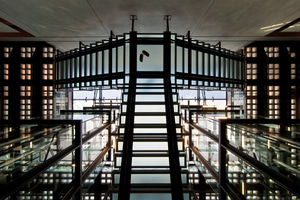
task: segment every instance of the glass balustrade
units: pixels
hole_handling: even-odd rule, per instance
[[[11,198],[26,199],[33,196],[40,197],[45,192],[49,195],[61,192],[68,189],[68,185],[75,180],[76,174],[76,165],[78,164],[76,160],[76,150],[78,147],[74,146],[77,137],[81,135],[83,140],[80,165],[82,165],[81,169],[84,175],[96,159],[108,144],[108,130],[102,122],[107,122],[109,117],[104,115],[100,116],[92,115],[65,115],[60,116],[61,120],[56,119],[53,121],[47,120],[46,124],[41,123],[44,121],[38,121],[32,120],[32,125],[27,121],[28,124],[15,126],[2,124],[2,130],[7,130],[9,135],[17,133],[15,139],[0,144],[1,161],[0,165],[1,179],[0,183],[2,186],[22,179],[23,175],[38,173],[28,180],[23,180],[25,184],[14,194],[10,196]],[[93,167],[86,176],[84,182],[85,189],[97,175],[104,165],[101,158],[98,164]],[[75,132],[79,125],[71,121],[80,121],[82,129],[80,134]],[[43,164],[47,168],[41,173],[38,171]],[[48,161],[51,159],[58,159],[57,162]],[[3,131],[0,134],[5,135]]]

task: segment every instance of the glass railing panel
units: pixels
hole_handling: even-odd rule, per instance
[[[83,122],[82,123],[82,133],[83,137],[84,137],[89,134],[89,132],[93,130],[94,129],[101,127],[103,124],[108,122],[108,115],[102,115],[100,116],[90,116],[85,118],[87,119]]]
[[[83,194],[87,192],[90,187],[95,183],[95,180],[103,168],[105,164],[103,161],[102,163],[101,163],[90,173],[88,177],[83,183],[82,188],[82,192]]]
[[[47,169],[46,171],[30,181],[18,192],[11,196],[7,199],[38,199],[43,196],[43,199],[51,199],[57,190],[63,191],[66,186],[74,180],[74,175],[75,171],[72,160],[72,156],[75,152],[72,152],[54,165]]]
[[[11,177],[10,179],[11,181],[17,178],[21,174],[29,171],[38,165],[55,155],[60,151],[68,147],[72,144],[73,136],[72,137],[73,128],[71,127],[63,128],[51,128],[40,131],[36,132],[33,131],[27,134],[22,134],[16,142],[17,143],[12,143],[8,146],[4,147],[1,152],[2,154],[0,157],[1,162],[0,165],[0,169],[1,173]]]
[[[201,154],[212,167],[217,171],[218,171],[219,165],[218,155],[219,149],[218,143],[217,143],[208,137],[204,134],[193,129],[193,132],[197,132],[198,133],[193,133],[193,143],[194,145],[198,150]]]
[[[219,189],[218,179],[217,181],[205,166],[204,164],[199,161],[193,161],[195,162],[195,166],[199,169],[200,173],[202,174],[205,179],[206,183],[210,185],[210,186],[216,194],[217,197]],[[194,156],[195,158],[195,155]]]
[[[285,176],[289,178],[293,177],[295,180],[300,181],[300,171],[299,164],[300,156],[298,152],[300,151],[300,145],[298,142],[277,135],[267,133],[255,128],[251,127],[233,125],[229,125],[227,128],[227,138],[230,144],[240,150],[264,164],[279,172]]]
[[[206,129],[206,130],[214,135],[218,136],[219,134],[219,122],[217,120],[208,118],[202,116],[198,116],[198,121],[197,125],[201,127],[202,128]]]
[[[93,162],[106,146],[107,146],[108,138],[107,134],[99,133],[99,134],[87,141],[86,143],[82,144],[82,170],[84,171],[89,165],[93,163]]]
[[[229,152],[228,153],[227,178],[240,193],[244,195],[248,199],[266,198],[271,199],[297,199],[297,197],[290,192],[283,188],[277,184],[271,179],[262,174],[257,170],[248,164]]]

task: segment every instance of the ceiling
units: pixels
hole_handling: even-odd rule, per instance
[[[64,0],[0,0],[0,41],[46,41],[63,51],[78,47],[80,41],[86,44],[108,38],[111,30],[117,35],[130,32],[131,28],[130,15],[136,15],[135,30],[139,33],[161,33],[166,30],[166,22],[163,17],[166,15],[172,15],[169,24],[171,32],[185,35],[189,30],[192,38],[213,44],[217,44],[220,40],[223,47],[236,51],[255,40],[300,40],[300,5],[299,0],[181,0]]]

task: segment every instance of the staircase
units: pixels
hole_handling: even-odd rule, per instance
[[[118,199],[118,189],[128,191],[130,191],[130,199],[161,199],[165,200],[172,199],[183,199],[183,188],[187,188],[188,174],[186,167],[186,155],[184,151],[184,143],[180,121],[178,98],[176,91],[172,91],[170,83],[166,84],[165,80],[162,75],[154,75],[150,77],[148,74],[147,78],[140,76],[136,76],[136,87],[125,89],[121,109],[119,130],[117,138],[117,146],[115,154],[115,169],[113,179],[113,186],[120,186],[114,189],[112,195],[112,199]],[[126,139],[126,127],[129,120],[127,119],[130,105],[128,101],[130,95],[134,96],[133,129],[133,134]],[[130,155],[132,158],[131,163],[127,164],[127,170],[122,172],[122,168],[126,167],[122,161],[122,157],[130,160]],[[123,176],[130,177],[130,185],[128,181],[119,183]],[[129,145],[131,152],[127,153],[125,157],[126,152],[122,147]],[[168,87],[171,95],[167,96]],[[170,124],[173,120],[174,125]],[[189,194],[185,192],[184,196]]]

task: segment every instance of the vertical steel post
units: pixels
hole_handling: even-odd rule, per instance
[[[111,132],[112,127],[111,124],[108,128],[108,146],[111,147],[112,145],[111,134],[112,130]],[[111,150],[109,150],[108,153],[107,161],[111,161]],[[109,114],[108,122],[111,123],[112,121],[111,112],[109,112],[108,116]]]
[[[192,113],[189,109],[189,144],[188,142],[189,148],[189,161],[193,161],[192,154],[192,150],[191,152],[190,148],[192,145],[192,131],[193,127],[190,125],[192,122]]]
[[[226,187],[226,175],[227,177],[226,169],[226,149],[222,146],[225,145],[226,145],[226,120],[220,120],[220,125],[219,123],[220,128],[219,137],[219,146],[218,144],[219,150],[219,198],[220,200],[224,200],[227,199],[227,194],[225,193]]]
[[[75,195],[75,200],[81,200],[82,194],[82,124],[83,123],[79,122],[75,124],[75,137],[74,142],[76,146],[80,146],[75,150],[75,187],[78,188],[78,189]]]
[[[174,113],[172,91],[170,75],[171,61],[171,33],[167,31],[168,32],[164,32],[164,70],[164,78],[165,100],[166,110],[167,132],[168,138],[169,160],[170,170],[171,186],[172,200],[183,200],[183,195],[181,175],[181,170],[179,160],[179,154],[177,140],[176,131],[176,127]]]
[[[131,175],[132,155],[133,137],[134,123],[135,101],[136,89],[135,91],[136,83],[137,59],[137,32],[130,32],[130,75],[129,82],[128,97],[127,106],[126,119],[125,123],[126,123],[124,135],[123,150],[121,167],[120,178],[119,189],[118,200],[130,200],[130,191]]]
[[[188,61],[188,88],[190,88],[191,84],[191,79],[190,79],[192,68],[192,57],[191,42],[190,32],[189,30],[187,35],[188,39],[188,59],[187,57]]]

